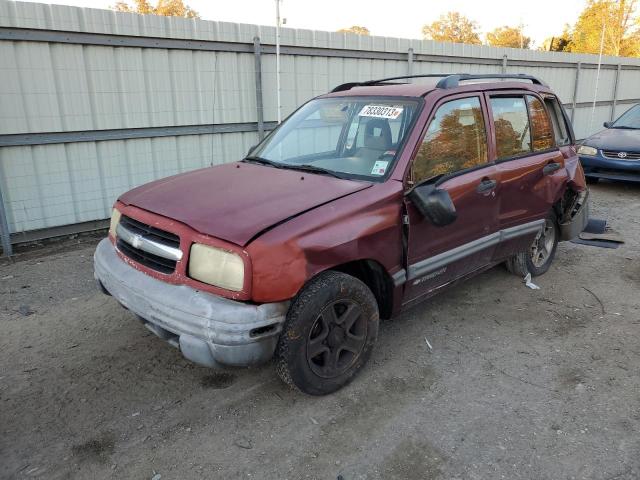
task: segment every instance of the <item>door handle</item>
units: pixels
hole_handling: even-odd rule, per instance
[[[479,184],[476,189],[477,193],[485,193],[490,191],[496,188],[497,184],[497,181],[493,179],[485,178]]]
[[[561,164],[556,162],[551,162],[553,163],[549,163],[543,167],[543,175],[549,175],[555,172],[561,168],[562,166]]]

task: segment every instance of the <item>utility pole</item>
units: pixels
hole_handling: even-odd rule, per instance
[[[281,97],[280,74],[280,31],[281,23],[280,8],[280,4],[282,0],[275,0],[276,4],[276,78],[277,100],[277,121],[279,125],[281,122]]]
[[[524,25],[521,18],[518,26],[519,34],[520,45],[520,49],[523,49],[523,31]]]
[[[606,23],[604,16],[603,21],[602,28],[600,44],[599,56],[597,69],[596,84],[595,82],[594,98],[591,113],[589,127],[589,134],[593,133],[591,129],[592,129],[594,118],[597,99],[598,88],[600,75],[602,58],[603,52]]]

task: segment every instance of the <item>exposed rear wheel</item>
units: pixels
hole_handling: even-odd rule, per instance
[[[368,360],[377,337],[379,318],[377,303],[371,291],[362,281],[343,273],[330,271],[321,274],[307,284],[294,300],[290,308],[277,348],[277,371],[282,380],[303,392],[314,395],[328,394],[349,383]]]
[[[550,215],[545,221],[545,223],[536,236],[528,250],[514,255],[505,262],[507,268],[510,272],[523,277],[528,273],[535,277],[544,274],[549,268],[554,259],[559,239],[559,229],[554,215]]]

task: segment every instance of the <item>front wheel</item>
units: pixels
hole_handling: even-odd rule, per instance
[[[377,337],[379,318],[377,302],[369,288],[360,280],[340,272],[330,271],[319,274],[306,285],[292,302],[278,344],[276,354],[276,365],[277,373],[285,383],[307,394],[316,395],[328,394],[339,389],[351,381],[368,360]]]
[[[528,272],[534,277],[544,274],[549,268],[554,259],[560,235],[558,226],[554,215],[548,217],[527,251],[517,253],[506,261],[506,265],[508,270],[513,273],[524,277]]]

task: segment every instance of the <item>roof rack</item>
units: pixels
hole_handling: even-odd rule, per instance
[[[436,87],[445,89],[457,87],[460,81],[474,80],[479,79],[506,79],[529,80],[534,84],[543,86],[547,86],[546,84],[536,77],[528,74],[455,74],[453,75],[449,75],[439,81]]]
[[[418,78],[442,78],[436,85],[437,88],[446,89],[457,87],[461,81],[481,79],[507,79],[528,80],[535,84],[545,86],[547,85],[536,77],[525,74],[447,74],[426,74],[399,76],[361,82],[350,82],[339,85],[332,90],[331,93],[349,90],[358,86],[368,86],[381,85],[387,82],[395,80],[400,80]]]

